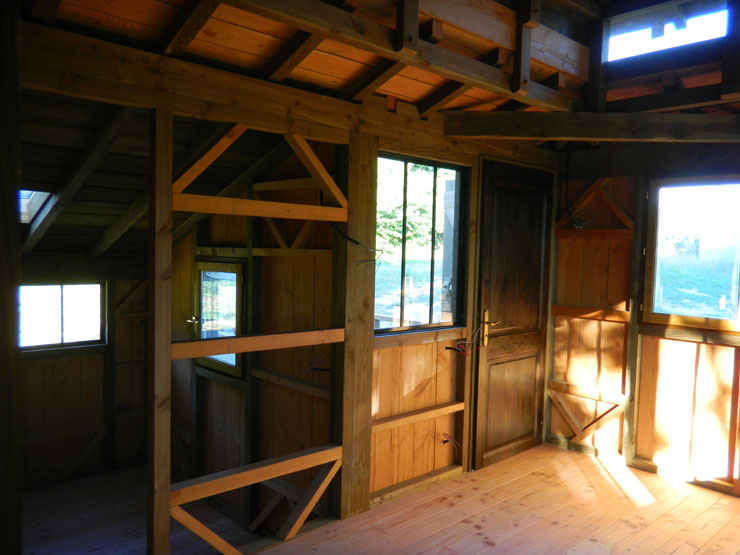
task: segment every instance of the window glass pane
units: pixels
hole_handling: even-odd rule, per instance
[[[54,344],[58,344],[62,341],[61,318],[61,285],[50,285],[46,286],[20,286],[20,347]]]
[[[660,313],[734,320],[738,320],[738,290],[740,262],[740,221],[737,217],[737,208],[740,204],[740,184],[711,186],[665,187],[659,190],[658,207],[658,229],[656,239],[656,259],[653,312]]]
[[[101,329],[101,289],[99,284],[84,284],[80,285],[64,285],[62,292],[63,321],[62,338],[62,343],[99,340]]]
[[[404,170],[405,164],[401,161],[378,158],[378,169],[376,255],[375,302],[375,328],[390,328],[400,326],[400,318],[403,222]]]
[[[725,36],[727,31],[727,19],[726,1],[707,1],[687,0],[683,2],[672,2],[636,13],[630,13],[611,18],[611,29],[608,46],[608,60],[612,61],[628,57],[685,45]]]
[[[237,274],[233,272],[201,271],[201,339],[236,336],[237,320],[236,314],[237,304]],[[210,357],[230,365],[236,366],[236,354],[223,354]]]
[[[450,323],[454,321],[457,285],[455,281],[457,262],[456,258],[457,232],[457,195],[459,176],[459,172],[449,169],[439,168],[437,174],[435,233],[435,248],[434,291],[433,323]]]
[[[404,310],[403,327],[430,324],[430,302],[431,268],[432,257],[431,252],[433,208],[434,167],[409,162],[407,170],[406,256],[405,273]]]

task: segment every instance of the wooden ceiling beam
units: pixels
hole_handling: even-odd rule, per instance
[[[284,47],[281,51],[268,65],[268,67],[264,72],[265,78],[275,81],[283,81],[289,74],[294,69],[312,52],[313,52],[323,40],[323,37],[302,31],[298,31],[294,36]]]
[[[685,110],[704,107],[721,105],[738,102],[738,99],[729,98],[720,98],[721,86],[717,84],[687,89],[677,89],[655,94],[630,98],[608,102],[606,108],[608,112],[664,112]]]
[[[482,113],[450,112],[445,113],[445,133],[451,137],[470,137],[495,139],[589,141],[626,142],[673,142],[740,143],[740,116],[720,114],[627,114],[582,112],[578,113],[554,113],[532,112],[518,113],[494,111]]]
[[[420,117],[426,117],[439,110],[452,101],[462,95],[472,87],[465,84],[454,81],[450,81],[432,93],[420,102],[418,106]]]
[[[137,200],[133,203],[106,229],[88,254],[88,258],[92,260],[101,256],[114,244],[137,222],[147,214],[149,202],[149,192],[146,187]],[[207,152],[228,132],[230,126],[221,124],[216,126],[214,131],[208,134],[207,139],[199,144],[190,146],[191,155],[181,164],[179,164],[176,174],[180,174],[190,167]]]
[[[354,84],[342,93],[341,98],[349,100],[362,101],[382,86],[401,71],[405,66],[405,64],[384,59],[381,63],[371,69]]]
[[[166,55],[175,56],[183,54],[187,49],[189,45],[210,18],[220,2],[216,0],[190,0],[182,9],[175,22],[162,42],[162,47],[161,51]]]
[[[226,0],[229,5],[358,48],[369,51],[389,59],[435,73],[441,76],[508,97],[518,99],[528,104],[551,110],[570,111],[573,106],[573,99],[563,94],[536,83],[530,83],[528,94],[524,95],[515,93],[510,90],[511,76],[506,73],[485,63],[420,39],[417,51],[411,52],[395,50],[395,32],[379,24],[324,3],[308,4],[302,0]]]
[[[115,109],[115,113],[94,141],[84,153],[74,171],[67,179],[57,192],[51,195],[37,212],[30,224],[29,231],[23,246],[23,254],[29,254],[45,234],[102,160],[113,143],[119,136],[123,128],[135,112],[134,108],[124,107]]]
[[[290,145],[298,158],[306,168],[315,180],[317,184],[329,198],[337,203],[341,208],[348,208],[348,203],[347,199],[315,153],[302,136],[291,134],[287,134],[285,137],[286,142]]]
[[[554,3],[586,18],[596,20],[601,19],[602,15],[602,11],[601,6],[592,0],[554,0]]]

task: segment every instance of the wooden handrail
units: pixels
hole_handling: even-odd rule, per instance
[[[172,360],[212,356],[222,354],[251,352],[335,343],[344,341],[344,328],[339,328],[263,335],[207,339],[192,341],[173,342],[171,356]]]
[[[296,453],[270,459],[256,463],[214,473],[171,485],[171,492],[170,505],[173,507],[275,478],[342,459],[342,446],[336,445],[330,445],[310,449]]]

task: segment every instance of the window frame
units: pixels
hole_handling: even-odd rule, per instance
[[[232,272],[237,274],[236,325],[235,337],[242,336],[244,315],[244,264],[237,261],[231,262],[203,260],[196,260],[194,265],[195,277],[195,286],[194,291],[197,322],[195,329],[196,340],[201,340],[202,318],[202,293],[201,271],[211,271]],[[196,365],[240,378],[242,377],[242,353],[237,353],[234,367],[228,364],[210,357],[199,357],[194,360]]]
[[[707,317],[660,313],[653,310],[655,287],[656,253],[658,224],[658,210],[659,190],[666,187],[703,186],[740,184],[740,174],[725,174],[721,175],[700,175],[688,177],[667,177],[650,180],[648,199],[648,215],[647,236],[645,256],[644,291],[642,313],[642,321],[645,323],[665,325],[672,328],[676,326],[728,332],[740,334],[740,319],[736,321]]]
[[[378,151],[378,159],[382,158],[412,164],[433,166],[435,174],[433,196],[436,202],[436,175],[438,169],[445,169],[459,172],[460,176],[456,193],[457,201],[455,226],[457,234],[457,239],[454,244],[454,266],[457,285],[457,290],[454,297],[456,310],[452,322],[422,324],[411,326],[399,326],[374,329],[374,336],[379,337],[397,334],[408,334],[456,328],[463,326],[465,322],[465,309],[466,281],[464,280],[467,243],[464,231],[468,218],[468,200],[470,192],[470,168],[452,163],[383,151]],[[406,261],[404,246],[404,254],[402,258],[401,287],[400,297],[402,308],[405,291],[405,281],[404,277]],[[407,199],[407,171],[404,171],[404,227],[405,229]],[[430,283],[430,299],[433,295],[433,279]],[[403,322],[403,310],[399,321]],[[372,319],[375,320],[375,306]],[[375,209],[377,215],[377,200]]]
[[[18,287],[18,346],[21,351],[25,353],[37,351],[51,351],[71,349],[104,346],[108,345],[108,308],[107,304],[108,288],[108,281],[100,280],[81,281],[75,280],[73,281],[62,281],[51,283],[45,282],[23,283]],[[100,338],[96,340],[53,343],[36,345],[20,346],[20,321],[21,317],[20,294],[20,288],[30,286],[59,286],[61,299],[61,314],[62,320],[64,315],[63,292],[63,286],[73,286],[74,285],[100,285]],[[63,340],[63,326],[61,329]]]

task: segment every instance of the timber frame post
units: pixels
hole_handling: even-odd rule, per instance
[[[148,346],[148,478],[147,553],[169,553],[170,507],[171,417],[171,352],[172,334],[171,283],[172,239],[172,169],[173,123],[172,112],[155,107],[151,114],[150,145],[151,179],[149,207],[149,256],[148,307],[149,313]]]
[[[345,282],[335,289],[333,312],[337,318],[343,311],[345,337],[341,357],[335,353],[335,371],[341,371],[341,377],[335,387],[337,395],[335,410],[335,426],[341,426],[341,431],[335,428],[334,433],[340,437],[343,448],[341,486],[341,519],[369,510],[370,503],[371,409],[374,335],[374,290],[377,172],[378,137],[351,131],[348,156],[347,195],[350,207],[346,234],[360,245],[339,236],[334,248],[343,252],[335,253],[334,264],[343,263],[343,267],[333,269],[335,281],[345,275]],[[337,294],[341,290],[344,298]]]
[[[20,22],[21,0],[6,0],[0,7],[0,73],[3,77],[0,83],[0,237],[0,258],[0,314],[3,324],[0,330],[0,536],[0,552],[10,554],[21,553],[22,545],[21,523],[22,445],[22,395],[21,362],[18,344],[18,314],[17,293],[21,275],[21,252],[17,192],[20,187],[21,156],[20,151]]]

